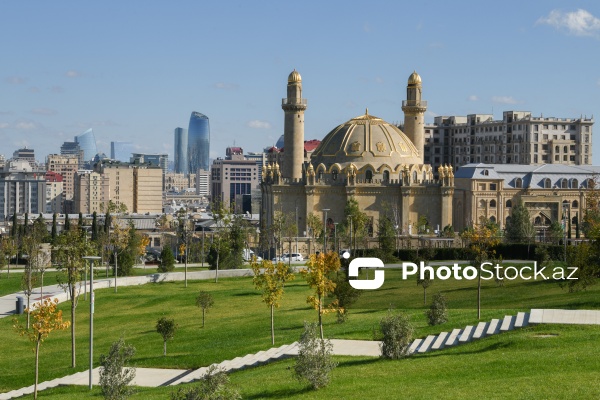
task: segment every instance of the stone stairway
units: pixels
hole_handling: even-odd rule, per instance
[[[530,313],[520,312],[515,316],[506,316],[502,319],[493,319],[489,322],[481,322],[475,326],[471,325],[467,326],[463,329],[455,329],[450,332],[442,332],[436,335],[430,335],[425,338],[415,339],[409,347],[408,354],[419,354],[451,347],[469,342],[489,336],[527,326],[529,322]]]
[[[272,348],[265,351],[260,351],[254,354],[249,354],[241,357],[237,357],[231,360],[226,360],[220,363],[215,363],[208,367],[203,367],[182,375],[178,378],[167,383],[169,385],[176,385],[189,382],[200,379],[206,374],[210,367],[214,366],[219,369],[226,372],[230,372],[260,365],[294,356],[298,354],[298,345],[295,341],[294,343]]]

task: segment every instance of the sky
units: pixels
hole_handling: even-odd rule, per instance
[[[438,115],[492,114],[499,120],[505,110],[531,111],[535,116],[569,118],[600,116],[600,1],[372,1],[368,2],[344,1],[119,1],[107,0],[100,2],[64,1],[3,1],[0,6],[0,153],[10,158],[15,150],[24,146],[34,149],[39,162],[48,154],[59,153],[61,144],[92,127],[100,150],[110,156],[110,141],[131,141],[138,152],[167,152],[172,161],[175,127],[187,128],[192,110],[209,116],[211,133],[211,157],[225,156],[225,147],[235,145],[254,152],[275,143],[283,131],[284,116],[280,101],[286,94],[287,77],[294,68],[302,74],[303,96],[309,101],[305,116],[305,139],[322,139],[332,128],[366,111],[391,123],[403,121],[401,103],[405,98],[407,78],[415,69],[423,79],[423,99],[428,101],[427,123]],[[593,163],[600,166],[600,138],[593,138]]]

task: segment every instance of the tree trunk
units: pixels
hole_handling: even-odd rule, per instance
[[[274,340],[274,305],[271,305],[271,329],[272,345],[276,344],[275,343]]]
[[[477,317],[479,321],[481,318],[481,274],[479,274],[478,280],[478,284],[477,303]]]
[[[204,328],[205,324],[205,308],[202,308],[202,328]]]
[[[220,249],[218,249],[217,252],[217,259],[216,268],[215,279],[215,283],[219,282],[218,281],[219,264],[220,254]]]
[[[116,251],[115,252],[115,293],[117,293],[117,286],[118,268],[118,255]]]
[[[37,342],[36,340],[35,357],[35,377],[34,396],[34,400],[38,399],[37,398],[38,381],[39,365],[39,355],[40,339],[39,336]]]
[[[40,296],[40,301],[43,302],[43,296],[44,278],[44,272],[42,269],[41,275],[41,279]]]
[[[163,342],[163,356],[166,356],[167,352],[167,342],[165,339]]]
[[[320,294],[318,299],[319,301],[318,311],[319,315],[318,316],[320,331],[320,336],[322,340],[324,338],[323,334],[322,317],[322,308],[321,297]]]
[[[27,292],[27,328],[29,331],[30,327],[30,297],[31,293],[29,292]]]
[[[75,321],[76,323],[75,314],[75,286],[72,286],[71,293],[71,338],[72,364],[72,368],[76,368],[76,355],[75,334]]]

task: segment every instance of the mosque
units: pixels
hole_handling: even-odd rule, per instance
[[[313,152],[307,156],[304,144],[304,113],[307,107],[307,100],[302,97],[302,77],[295,69],[288,77],[287,88],[287,97],[282,100],[282,108],[284,112],[284,147],[263,169],[261,219],[261,226],[270,226],[277,211],[297,217],[299,235],[307,231],[306,219],[312,212],[323,221],[327,218],[327,226],[331,228],[345,219],[344,209],[348,199],[355,199],[363,212],[367,214],[375,236],[379,220],[386,215],[391,216],[398,234],[416,234],[416,224],[420,216],[426,216],[431,227],[440,229],[452,223],[452,210],[454,190],[454,178],[452,167],[440,167],[435,180],[431,165],[424,163],[424,116],[428,103],[422,100],[422,79],[415,71],[408,79],[406,100],[401,103],[404,114],[404,132],[394,125],[369,113],[368,109],[361,115],[339,125],[328,133]]]

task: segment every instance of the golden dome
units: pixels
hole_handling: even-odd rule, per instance
[[[408,84],[411,85],[419,84],[419,86],[422,82],[421,77],[415,72],[417,71],[413,71],[408,80]]]
[[[407,164],[422,164],[423,162],[415,146],[405,134],[394,125],[370,114],[366,113],[346,122],[333,129],[323,140],[311,156],[311,163],[317,166],[322,163],[329,169],[333,164],[337,164],[344,168],[352,163],[360,169],[369,164],[377,170],[384,164],[395,170],[398,165]]]
[[[288,78],[288,83],[294,83],[301,82],[301,75],[294,69],[290,74]]]

